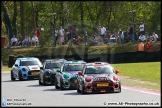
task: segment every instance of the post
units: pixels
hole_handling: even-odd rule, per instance
[[[55,30],[55,16],[53,14],[53,22],[54,20],[53,25],[54,23],[53,27],[54,33],[53,31],[54,35],[54,47],[56,47],[56,43]]]
[[[86,34],[85,25],[83,21],[83,26],[84,38],[84,45],[86,46],[87,37]]]
[[[134,16],[135,10],[133,10],[128,12],[132,13],[132,22],[133,34],[133,40],[135,43],[135,39],[134,30],[135,32],[134,27]]]
[[[54,34],[54,47],[56,47],[56,41],[55,30],[55,25],[53,26]]]
[[[84,29],[83,28],[84,32],[84,45],[86,46],[87,37]]]
[[[9,33],[9,27],[7,25],[8,31],[8,48],[10,48],[10,33],[9,35],[10,31]]]
[[[55,30],[55,26],[56,26],[55,21],[56,23],[55,18],[55,14],[57,13],[51,13],[53,19],[53,23],[54,25],[52,26],[52,30],[54,34],[54,45],[56,48],[56,43]]]
[[[134,15],[135,11],[132,11],[132,19],[133,31],[133,37],[135,42],[135,38],[134,31],[135,33],[134,28]]]

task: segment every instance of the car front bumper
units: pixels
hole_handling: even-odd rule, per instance
[[[51,74],[49,75],[45,75],[45,83],[48,84],[55,84],[55,74]]]
[[[24,79],[31,79],[38,78],[39,74],[39,70],[34,70],[30,71],[21,71],[22,77]]]
[[[118,90],[122,88],[121,87],[120,83],[112,83],[111,85],[107,86],[93,86],[93,84],[84,85],[85,90],[84,91],[88,93],[100,93],[113,92],[117,92],[120,91]]]
[[[71,78],[73,79],[63,79],[63,87],[66,89],[71,89],[69,88],[76,89],[77,87],[77,79],[75,78]]]

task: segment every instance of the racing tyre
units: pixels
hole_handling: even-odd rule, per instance
[[[81,93],[84,94],[85,94],[85,90],[84,92],[85,88],[83,83],[82,86],[82,88]]]
[[[43,74],[43,86],[44,86],[48,85],[45,83],[45,76]]]
[[[19,80],[22,81],[23,80],[22,76],[22,72],[21,74],[20,70],[18,76],[19,74]]]
[[[117,93],[120,93],[121,91],[121,86],[120,84],[119,89]]]
[[[40,76],[38,77],[39,85],[42,85],[43,83],[42,84],[41,80]]]
[[[77,93],[81,93],[81,90],[79,88],[79,82],[77,85]]]
[[[11,70],[11,80],[14,81],[15,81],[15,78],[13,76],[13,72]]]
[[[55,75],[52,79],[51,84],[54,85],[55,85]]]
[[[57,84],[57,80],[55,76],[55,89],[59,89],[59,86]]]
[[[63,81],[64,80],[60,79],[60,90],[61,90],[65,89],[63,87]]]

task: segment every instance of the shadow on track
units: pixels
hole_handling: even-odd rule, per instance
[[[66,89],[62,90],[53,88],[51,89],[45,89],[42,91],[73,91],[70,89]]]
[[[66,93],[63,95],[102,95],[109,94],[113,94],[113,92],[101,93],[87,93],[83,94],[81,93],[77,93],[77,90],[76,92]]]
[[[33,81],[38,79],[29,79],[27,80],[21,80],[23,81],[17,80],[13,81],[11,80],[1,81],[4,82],[20,82],[29,81]]]
[[[29,85],[26,87],[44,87],[38,84],[34,85]]]

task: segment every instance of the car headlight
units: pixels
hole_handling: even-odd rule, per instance
[[[113,75],[113,80],[116,81],[118,81],[118,77],[115,75],[114,77]]]
[[[22,71],[26,71],[27,69],[27,67],[23,67],[22,70]]]
[[[69,78],[69,74],[65,74],[62,76],[66,79]]]
[[[46,71],[46,73],[48,76],[51,72],[50,71]]]
[[[87,76],[85,79],[86,82],[90,82],[91,81],[91,77]]]

